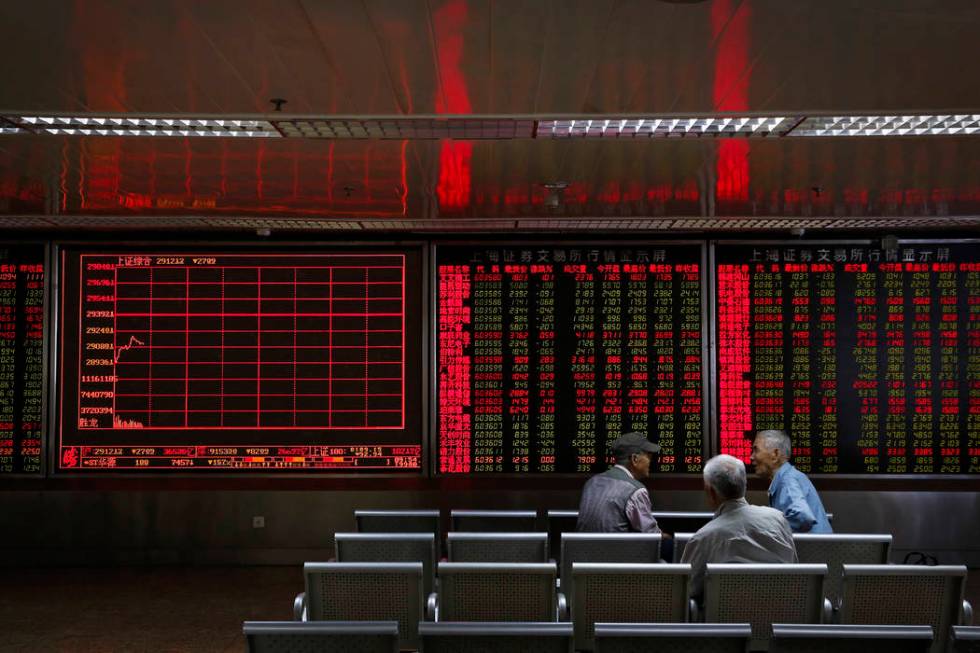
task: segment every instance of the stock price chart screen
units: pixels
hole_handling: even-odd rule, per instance
[[[369,471],[421,470],[421,446],[418,386],[405,381],[419,376],[420,260],[417,252],[290,251],[254,253],[227,251],[80,251],[62,250],[62,280],[59,469],[226,469]]]
[[[677,244],[628,247],[553,246],[445,247],[437,248],[438,288],[438,468],[441,473],[492,472],[592,472],[604,469],[610,461],[609,442],[628,431],[642,431],[663,448],[652,468],[663,473],[700,471],[703,453],[702,378],[702,246]]]
[[[0,475],[15,474],[40,474],[43,404],[44,249],[41,245],[19,244],[15,245],[0,245]]]
[[[717,293],[718,391],[721,449],[748,461],[755,429],[786,429],[792,437],[794,462],[802,471],[822,473],[927,473],[980,474],[980,246],[972,244],[913,243],[886,250],[869,245],[799,243],[794,245],[719,245],[716,250]]]

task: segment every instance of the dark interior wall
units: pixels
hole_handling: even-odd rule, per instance
[[[271,479],[268,488],[254,486],[247,489],[51,489],[0,491],[0,559],[5,565],[196,564],[294,564],[331,557],[333,532],[354,530],[353,509],[440,508],[446,524],[451,508],[538,509],[576,509],[578,488],[510,490],[511,481],[501,479],[498,489],[404,489],[378,478],[374,489],[282,489]],[[980,568],[980,493],[973,491],[830,491],[820,492],[839,532],[890,532],[895,536],[892,559],[899,563],[909,550],[929,552],[942,563],[963,563]],[[707,510],[702,493],[696,490],[662,490],[654,480],[652,494],[655,510]],[[756,489],[749,494],[750,502],[765,505],[765,491]],[[252,528],[253,516],[264,516],[265,528]]]

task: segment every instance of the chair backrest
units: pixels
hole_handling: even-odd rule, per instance
[[[950,647],[953,653],[980,653],[980,627],[972,626],[953,626]]]
[[[674,541],[673,556],[673,563],[680,563],[686,546],[695,533],[687,532],[675,532],[673,537]]]
[[[886,625],[927,624],[933,627],[935,638],[931,651],[938,653],[945,650],[952,625],[957,625],[964,596],[967,571],[966,566],[870,565],[843,564],[843,597],[840,612],[840,623]]]
[[[714,512],[690,511],[653,511],[653,515],[661,529],[669,533],[682,532],[696,532],[715,517]]]
[[[421,562],[362,562],[358,563],[329,562],[325,563],[305,563],[304,568],[308,621],[363,621],[396,620],[398,624],[400,648],[418,648],[418,622],[423,619],[423,566]]]
[[[761,650],[767,649],[772,623],[821,623],[824,604],[823,584],[827,573],[827,564],[706,564],[704,602],[705,622],[730,623],[750,623],[752,627],[751,648]]]
[[[397,653],[399,649],[398,622],[392,621],[299,622],[295,621],[273,621],[269,622],[245,622],[243,626],[247,653],[293,653],[311,651],[327,653]]]
[[[572,575],[572,564],[577,563],[630,563],[643,564],[660,562],[661,534],[637,533],[562,533],[561,538],[561,589],[571,606],[574,599],[574,579]]]
[[[841,599],[841,587],[842,565],[846,563],[857,564],[887,564],[893,537],[889,534],[794,534],[793,537],[800,563],[824,563],[828,565],[828,572],[824,592],[835,608],[839,607]]]
[[[435,534],[431,533],[335,533],[335,554],[337,562],[421,562],[423,566],[423,592],[427,597],[434,589],[435,565],[436,561]]]
[[[556,621],[557,616],[555,586],[557,571],[555,563],[474,563],[440,562],[438,569],[439,582],[438,597],[438,621],[512,622],[516,621],[537,622]]]
[[[420,636],[425,653],[548,653],[572,653],[572,624],[550,622],[492,622],[474,623],[452,622],[427,622],[419,625]]]
[[[923,625],[916,626],[910,625],[900,626],[819,624],[802,625],[796,624],[773,624],[770,653],[928,653],[933,641],[933,633],[930,627]]]
[[[451,530],[467,532],[538,532],[537,513],[533,511],[484,510],[451,510]]]
[[[452,532],[447,535],[448,561],[453,562],[548,562],[548,533],[506,533]]]
[[[711,653],[744,653],[751,634],[750,624],[712,624],[706,623],[660,624],[595,623],[595,649],[596,653],[685,653],[692,651]]]
[[[354,513],[357,532],[366,533],[407,533],[411,532],[434,533],[437,537],[441,531],[440,524],[440,514],[438,510],[355,510]]]
[[[691,572],[691,565],[620,563],[576,563],[572,567],[575,590],[573,599],[569,599],[575,631],[575,650],[591,650],[594,645],[594,627],[597,622],[642,623],[685,622],[688,617],[688,588]]]
[[[548,510],[546,514],[549,540],[549,550],[551,554],[560,565],[561,543],[561,534],[567,532],[576,532],[578,514],[578,510]]]

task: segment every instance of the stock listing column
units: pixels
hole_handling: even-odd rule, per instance
[[[439,467],[442,472],[596,472],[610,464],[608,442],[633,429],[643,432],[663,446],[655,470],[665,472],[692,472],[700,470],[703,452],[701,321],[701,248],[698,244],[656,247],[491,246],[487,247],[446,246],[437,249],[440,294],[439,327]],[[458,369],[472,360],[473,371],[468,393],[453,389],[467,378]],[[464,271],[472,277],[472,291],[458,293]],[[461,460],[470,445],[469,467]]]
[[[43,404],[43,324],[44,302],[44,253],[41,245],[18,245],[14,247],[0,247],[0,474],[39,474],[41,470],[41,451]]]
[[[980,249],[975,243],[918,242],[889,249],[858,243],[743,245],[729,244],[717,246],[719,415],[722,451],[748,459],[752,434],[764,428],[786,428],[793,439],[794,461],[802,470],[820,473],[977,474],[980,389],[979,287],[974,272]],[[746,328],[752,336],[747,341],[742,333]]]

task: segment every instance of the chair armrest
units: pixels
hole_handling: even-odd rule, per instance
[[[973,625],[973,611],[972,606],[968,600],[964,600],[961,607],[961,611],[959,625],[969,626]]]
[[[307,616],[306,613],[306,601],[305,592],[301,592],[295,597],[293,609],[294,616],[294,620],[299,621],[305,621]]]
[[[833,617],[833,606],[831,602],[828,598],[824,597],[823,600],[823,606],[821,618],[821,623],[826,624],[832,623]]]
[[[562,592],[557,592],[557,620],[560,622],[568,621],[569,617],[567,600],[565,596]]]
[[[700,621],[699,611],[697,602],[693,599],[688,599],[688,622],[696,622]]]
[[[434,592],[429,594],[426,603],[426,621],[436,621],[438,614],[438,599],[437,594]]]

